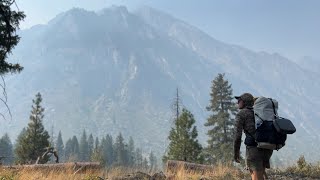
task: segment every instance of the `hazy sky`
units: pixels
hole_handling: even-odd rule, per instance
[[[27,17],[22,24],[22,28],[27,28],[37,24],[43,24],[57,15],[74,7],[79,7],[91,10],[97,10],[114,5],[126,5],[131,10],[144,5],[153,7],[168,13],[197,27],[206,32],[216,39],[229,43],[236,44],[257,51],[277,52],[293,60],[295,60],[303,56],[311,56],[320,59],[320,0],[219,0],[16,0],[19,9],[25,11]]]

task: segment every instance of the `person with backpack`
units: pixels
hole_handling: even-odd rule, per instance
[[[234,160],[238,163],[240,163],[240,148],[241,144],[242,132],[244,131],[246,136],[245,139],[246,151],[246,155],[245,159],[247,168],[250,170],[252,180],[262,180],[267,178],[265,171],[266,168],[270,168],[270,159],[274,150],[258,148],[254,135],[255,135],[256,131],[255,117],[253,109],[254,101],[254,97],[249,93],[245,93],[240,96],[234,96],[238,101],[238,108],[241,110],[237,114],[235,119],[234,140]]]

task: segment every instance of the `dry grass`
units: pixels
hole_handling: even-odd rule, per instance
[[[15,169],[1,168],[0,173],[0,180],[91,180],[106,179],[110,179],[128,174],[131,174],[137,171],[147,173],[147,172],[143,170],[139,170],[131,168],[123,168],[119,167],[110,169],[90,170],[86,170],[81,172],[74,173],[76,172],[70,167],[66,167],[66,169],[64,170],[54,168],[48,169],[32,169],[28,168],[22,169]]]
[[[204,170],[203,172],[195,171],[190,171],[186,170],[182,167],[179,167],[178,171],[175,173],[168,173],[167,176],[172,178],[169,179],[180,180],[197,180],[201,179],[220,180],[233,180],[244,179],[246,175],[241,171],[237,169],[231,165],[217,164],[219,165],[215,165],[212,169],[208,170]]]
[[[154,174],[145,170],[128,168],[116,168],[108,169],[92,170],[88,170],[84,172],[74,174],[74,170],[70,168],[61,171],[61,169],[39,170],[22,169],[18,170],[12,169],[3,169],[3,167],[0,171],[0,180],[90,180],[107,179],[111,179],[115,177],[119,177],[123,176],[137,172],[143,172],[150,175]],[[195,180],[204,179],[221,180],[244,179],[244,174],[235,168],[231,166],[227,165],[217,165],[213,170],[201,172],[193,172],[182,169],[184,168],[179,169],[175,174],[169,173],[165,174],[169,179],[176,180]]]
[[[301,177],[317,178],[317,180],[320,176],[320,162],[313,164],[310,163],[305,160],[304,156],[299,156],[301,157],[297,160],[296,164],[286,168],[287,169],[278,169],[276,173],[279,174],[284,174],[293,175]]]

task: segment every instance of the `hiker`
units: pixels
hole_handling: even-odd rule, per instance
[[[255,131],[255,121],[253,108],[254,102],[254,97],[249,93],[245,93],[240,96],[234,96],[238,101],[238,107],[240,110],[236,116],[235,122],[234,141],[234,160],[238,163],[240,163],[240,149],[241,143],[242,131],[244,131],[246,135],[245,139],[246,151],[246,156],[245,160],[246,162],[246,166],[250,171],[252,180],[259,180],[268,179],[265,172],[265,168],[270,168],[270,158],[272,154],[273,150],[257,148],[257,144],[254,139]]]

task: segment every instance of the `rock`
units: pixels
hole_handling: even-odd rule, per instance
[[[150,180],[151,178],[151,176],[145,173],[139,172],[135,172],[137,173],[130,174],[125,176],[112,178],[112,180]]]
[[[151,178],[151,180],[166,180],[166,177],[164,173],[162,172],[158,172],[160,173],[155,173]]]

